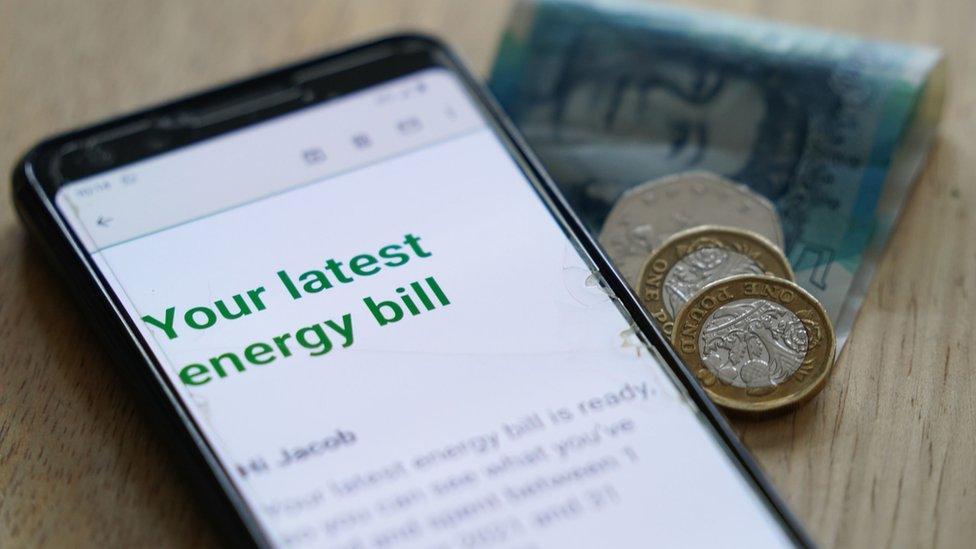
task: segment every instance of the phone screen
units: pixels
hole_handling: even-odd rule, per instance
[[[661,360],[632,332],[630,320],[603,288],[580,250],[457,77],[445,69],[428,69],[63,186],[55,203],[155,357],[161,380],[170,384],[264,531],[281,546],[390,547],[636,547],[705,544],[758,547],[790,544],[781,522],[696,407],[685,397]]]

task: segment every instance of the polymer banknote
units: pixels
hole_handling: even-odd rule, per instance
[[[630,189],[657,178],[692,171],[707,171],[749,187],[774,204],[782,224],[783,245],[799,283],[825,306],[842,342],[861,303],[875,265],[932,141],[940,114],[945,80],[942,54],[934,48],[873,41],[850,36],[717,13],[651,4],[538,0],[518,3],[503,36],[488,84],[590,230],[599,235],[611,207]]]

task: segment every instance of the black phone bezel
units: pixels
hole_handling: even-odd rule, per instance
[[[58,187],[73,180],[118,167],[197,142],[428,67],[444,67],[457,75],[568,235],[578,243],[648,342],[654,347],[753,485],[797,546],[813,546],[799,522],[787,508],[725,420],[698,385],[640,305],[637,298],[584,227],[500,107],[444,43],[420,34],[398,34],[275,70],[45,140],[31,149],[13,169],[14,203],[25,225],[70,286],[113,356],[171,442],[218,527],[235,546],[268,546],[271,542],[186,408],[129,316],[53,203]],[[70,161],[69,155],[82,155],[86,161]]]

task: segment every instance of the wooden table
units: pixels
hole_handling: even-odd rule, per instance
[[[736,427],[793,509],[821,544],[841,546],[972,546],[976,541],[976,381],[972,357],[976,352],[976,184],[976,3],[971,0],[892,1],[888,0],[703,0],[688,3],[850,31],[874,37],[935,44],[947,50],[951,83],[939,141],[898,225],[833,378],[822,395],[795,414],[762,423],[740,423]],[[7,191],[0,201],[0,546],[211,545],[217,538],[125,386],[116,383],[115,371],[73,301],[19,227]],[[510,2],[464,2],[447,0],[295,2],[95,1],[54,3],[31,0],[0,0],[0,167],[8,171],[20,153],[42,136],[395,29],[414,28],[441,34],[483,75],[488,69]]]

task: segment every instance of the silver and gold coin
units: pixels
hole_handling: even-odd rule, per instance
[[[726,409],[743,415],[762,416],[795,408],[817,394],[826,383],[833,365],[836,341],[829,318],[819,302],[795,283],[777,277],[741,275],[709,284],[690,299],[677,316],[671,338],[675,350],[714,402]]]
[[[668,337],[672,333],[673,321],[688,299],[708,284],[732,276],[745,274],[770,275],[793,281],[793,273],[786,258],[773,243],[756,233],[735,228],[706,225],[677,233],[662,244],[647,258],[638,279],[637,292],[642,303]]]
[[[626,280],[636,289],[640,270],[648,255],[674,233],[704,224],[730,226],[758,233],[783,250],[784,241],[780,220],[773,203],[746,186],[705,171],[694,171],[652,180],[628,190],[614,205],[604,223],[599,240]]]

